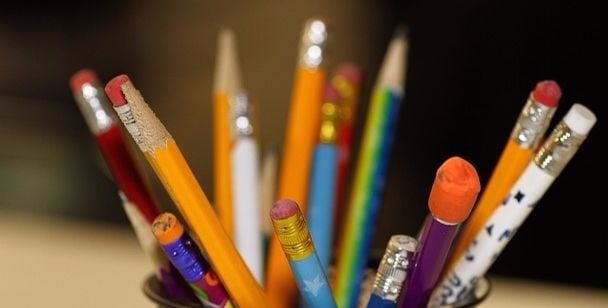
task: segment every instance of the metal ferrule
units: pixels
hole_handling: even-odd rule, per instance
[[[373,293],[384,299],[396,301],[401,290],[403,284],[407,277],[407,271],[412,264],[417,244],[417,242],[414,238],[404,235],[393,235],[389,241],[385,252],[378,269],[374,283],[373,289]]]
[[[306,22],[302,36],[300,45],[299,60],[299,65],[308,68],[317,68],[321,66],[324,60],[324,55],[328,37],[327,27],[324,21],[318,19],[314,19]]]
[[[337,89],[340,94],[342,98],[340,105],[340,110],[339,115],[341,121],[348,122],[352,121],[353,109],[355,101],[355,88],[349,80],[343,76],[337,76],[332,79],[332,86]]]
[[[301,212],[285,219],[278,220],[272,219],[273,226],[278,239],[288,259],[293,260],[301,260],[310,256],[314,251],[314,245],[305,220]]]
[[[558,124],[549,137],[538,151],[534,159],[535,164],[541,169],[553,176],[557,177],[572,158],[586,137],[587,136],[578,134],[573,131],[563,121]]]
[[[536,148],[542,139],[546,131],[555,112],[556,108],[549,107],[534,100],[531,94],[523,109],[511,134],[511,139],[515,141],[519,146],[526,148]]]
[[[84,83],[81,88],[81,91],[75,94],[75,99],[80,110],[89,128],[93,134],[97,134],[103,132],[113,125],[116,121],[113,115],[114,113],[108,100],[104,93],[103,89],[94,85],[89,83]]]
[[[230,102],[231,106],[231,124],[233,137],[235,138],[252,136],[254,131],[253,126],[253,110],[251,102],[248,96],[245,92],[239,92],[232,97]]]
[[[337,139],[338,131],[338,116],[339,112],[337,102],[327,101],[322,104],[321,108],[322,112],[322,118],[320,128],[320,143],[335,143]]]

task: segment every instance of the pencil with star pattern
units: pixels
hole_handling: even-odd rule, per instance
[[[485,274],[533,209],[536,204],[555,180],[577,151],[596,121],[596,117],[589,109],[579,104],[574,104],[543,145],[536,153],[534,158],[513,186],[503,202],[494,212],[483,228],[477,235],[467,251],[449,272],[433,297],[431,303],[435,305],[449,304],[457,301],[467,295],[477,280]]]
[[[335,300],[326,275],[315,249],[313,241],[303,214],[295,201],[288,199],[281,199],[275,203],[271,209],[270,214],[275,234],[288,261],[303,299],[309,307],[321,307],[328,308],[337,307]]]

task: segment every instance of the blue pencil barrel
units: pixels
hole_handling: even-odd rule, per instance
[[[337,160],[337,147],[333,144],[325,144],[321,143],[316,146],[314,153],[313,166],[311,172],[311,177],[309,201],[308,218],[309,229],[314,242],[319,259],[324,270],[327,271],[331,260],[332,244],[334,224],[334,209],[336,178]]]
[[[300,260],[290,260],[290,265],[294,274],[302,296],[306,304],[310,307],[330,308],[337,307],[326,275],[321,266],[321,263],[316,253],[314,252],[305,258]]]

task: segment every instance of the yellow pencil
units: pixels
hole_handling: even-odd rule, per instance
[[[527,166],[544,135],[556,110],[561,94],[559,86],[553,81],[542,81],[537,84],[521,112],[517,122],[482,195],[463,229],[455,245],[451,256],[445,268],[447,272],[472,243],[478,233],[484,226],[494,211],[501,203],[509,192],[511,188]]]
[[[234,301],[239,307],[265,307],[269,306],[265,295],[240,256],[216,216],[205,194],[201,188],[174,140],[164,126],[148,106],[139,92],[133,85],[127,75],[120,75],[111,80],[106,87],[106,91],[112,102],[117,113],[130,134],[138,145],[197,238],[221,280]]]
[[[215,205],[218,212],[219,218],[225,230],[231,238],[234,236],[234,217],[232,199],[232,186],[230,156],[232,140],[229,120],[230,118],[230,97],[236,93],[241,87],[241,79],[236,48],[236,44],[233,32],[228,29],[224,29],[219,32],[213,92],[213,101],[214,161],[214,195]]]
[[[322,20],[314,19],[305,23],[300,49],[299,61],[296,74],[288,120],[277,195],[278,199],[289,198],[301,205],[303,212],[306,209],[310,168],[314,146],[317,141],[320,122],[320,113],[326,78],[326,73],[322,66],[325,56],[324,51],[327,40],[327,30],[326,25]],[[270,300],[275,307],[295,307],[297,304],[298,290],[287,260],[274,233],[270,246],[266,287]]]

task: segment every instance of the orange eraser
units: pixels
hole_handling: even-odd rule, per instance
[[[166,245],[174,242],[182,236],[184,232],[183,225],[179,221],[176,216],[170,213],[162,213],[156,218],[152,224],[152,231],[154,235],[158,241],[161,245]]]
[[[444,162],[437,171],[435,180],[432,187],[428,202],[431,213],[436,218],[444,222],[452,224],[457,224],[462,222],[467,219],[480,191],[480,183],[478,175],[474,166],[465,160],[459,157],[452,157]]]

